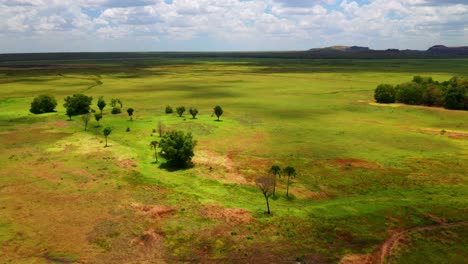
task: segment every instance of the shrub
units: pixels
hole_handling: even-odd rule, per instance
[[[176,108],[176,111],[179,116],[179,117],[183,117],[182,116],[185,111],[186,110],[184,106],[180,106]]]
[[[165,112],[166,114],[170,114],[174,112],[173,111],[172,107],[168,105],[167,107],[166,105]]]
[[[51,95],[44,94],[36,97],[35,97],[31,103],[31,107],[30,112],[35,114],[39,114],[53,112],[57,104],[55,97]]]
[[[192,157],[194,156],[194,147],[196,146],[197,142],[192,138],[192,134],[190,133],[185,134],[184,132],[180,131],[171,131],[163,135],[159,145],[161,149],[161,156],[166,159],[168,163],[172,166],[180,167],[184,167],[190,165]]]
[[[65,98],[65,102],[63,106],[65,107],[67,111],[67,115],[70,117],[76,115],[80,115],[85,114],[90,112],[90,106],[92,102],[93,98],[93,97],[88,96],[81,94],[75,94],[72,96],[68,96]]]
[[[425,90],[420,84],[413,82],[402,84],[396,87],[396,100],[399,102],[411,105],[421,105],[426,101],[425,96]]]
[[[393,103],[395,102],[396,92],[393,86],[388,84],[379,84],[375,90],[374,95],[375,100],[379,103]]]
[[[116,114],[120,114],[121,112],[121,108],[117,107],[113,107],[111,113],[115,115]]]

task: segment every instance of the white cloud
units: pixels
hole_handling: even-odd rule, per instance
[[[433,0],[372,0],[364,4],[351,0],[253,0],[249,1],[237,0],[173,0],[170,5],[163,0],[0,0],[0,33],[3,38],[30,40],[17,46],[13,41],[0,42],[0,52],[45,50],[54,51],[59,44],[50,44],[51,38],[67,46],[71,41],[84,45],[76,50],[170,50],[174,48],[185,50],[203,49],[207,50],[302,49],[338,44],[370,46],[374,48],[417,48],[422,49],[434,44],[460,45],[467,43],[468,5],[462,0],[437,1]]]

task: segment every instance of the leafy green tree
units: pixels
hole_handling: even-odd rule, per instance
[[[421,84],[413,82],[409,82],[411,83],[405,83],[397,86],[396,91],[396,99],[397,101],[405,104],[414,105],[421,105],[426,101],[424,97],[426,93],[424,88]]]
[[[91,118],[91,113],[88,112],[88,113],[82,115],[81,117],[85,126],[85,131],[87,131],[87,127],[89,122]]]
[[[130,120],[133,120],[133,116],[134,110],[133,108],[129,108],[128,107],[127,112],[130,118]]]
[[[465,106],[465,97],[467,96],[467,92],[465,88],[460,86],[456,86],[458,87],[449,87],[446,92],[445,97],[445,108],[449,109],[458,110],[463,110]]]
[[[159,144],[161,151],[160,153],[162,157],[166,159],[169,165],[179,167],[184,167],[191,164],[191,160],[194,155],[194,148],[197,143],[193,138],[191,133],[186,134],[181,131],[171,131],[165,134],[164,134]]]
[[[103,96],[100,96],[98,100],[97,105],[102,115],[103,111],[104,107],[105,109],[106,103],[104,99]]]
[[[39,114],[53,112],[55,111],[55,107],[57,106],[57,102],[54,96],[45,94],[36,96],[31,103],[30,113]]]
[[[102,113],[98,113],[94,114],[94,115],[96,122],[97,120],[98,126],[99,128],[100,125],[99,121],[101,120],[103,116]]]
[[[179,116],[179,117],[183,117],[182,116],[185,111],[186,110],[184,106],[180,106],[176,108],[176,111]]]
[[[113,107],[111,111],[111,113],[114,115],[122,113],[121,112],[121,108],[117,107]]]
[[[274,182],[273,195],[275,195],[276,187],[276,180],[277,176],[280,177],[281,177],[281,169],[279,165],[274,164],[274,166],[273,164],[269,171],[273,176]]]
[[[105,137],[105,143],[106,141],[105,147],[108,147],[107,141],[108,143],[108,137],[111,133],[112,132],[112,128],[110,127],[106,127],[105,129],[104,127],[103,133]]]
[[[193,119],[196,119],[196,115],[198,114],[198,110],[196,108],[192,108],[192,106],[189,110],[189,112],[192,116]]]
[[[262,177],[256,180],[256,185],[261,191],[266,201],[267,209],[267,214],[270,215],[270,210],[269,199],[273,194],[274,196],[274,181],[272,178],[268,177]]]
[[[296,174],[296,172],[294,168],[290,166],[287,166],[287,167],[283,169],[283,172],[288,175],[287,182],[287,191],[286,196],[289,197],[289,190],[290,182],[290,178],[295,176]]]
[[[167,105],[165,109],[165,113],[168,114],[174,113],[173,112],[173,110],[171,106]]]
[[[223,109],[218,105],[214,107],[214,113],[217,117],[217,121],[221,120],[219,119],[220,117],[223,113]]]
[[[151,141],[150,146],[151,149],[154,149],[155,161],[157,164],[158,160],[158,154],[157,150],[159,143],[158,141]]]
[[[375,100],[379,103],[393,103],[395,102],[396,92],[393,86],[388,84],[379,84],[375,90],[374,95]]]
[[[75,94],[72,96],[68,96],[65,98],[65,102],[63,106],[66,108],[67,114],[70,118],[71,120],[71,116],[77,115],[81,115],[86,114],[90,112],[90,106],[92,102],[93,98],[82,94]]]

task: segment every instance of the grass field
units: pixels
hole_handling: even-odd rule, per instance
[[[468,60],[282,60],[266,59],[148,60],[103,61],[82,60],[79,64],[62,61],[40,61],[40,66],[19,68],[4,64],[0,69],[0,167],[0,259],[5,263],[292,263],[362,263],[364,259],[378,263],[375,253],[394,232],[437,224],[465,222],[468,218],[468,112],[397,104],[384,106],[373,103],[373,90],[380,83],[398,84],[409,80],[415,75],[431,76],[440,81],[468,73]],[[393,263],[461,263],[468,258],[467,226],[409,233],[391,255]],[[148,144],[159,137],[153,131],[160,119],[168,128],[192,132],[197,142],[193,168],[176,171],[160,169]],[[98,97],[123,99],[124,107],[135,108],[134,120],[130,121],[127,114],[111,115],[109,105],[99,128],[93,121],[87,133],[79,115],[68,121],[62,106],[64,97],[77,93],[94,96],[94,109]],[[272,216],[266,216],[263,195],[255,186],[254,179],[265,175],[273,163],[294,166],[298,174],[291,186],[291,198],[285,198],[285,180],[280,178],[277,195],[271,202]],[[33,96],[43,93],[54,94],[59,102],[56,113],[37,115],[28,112]],[[187,112],[184,117],[164,114],[165,105],[195,107],[201,111],[194,121]],[[222,122],[216,122],[211,113],[215,104],[224,107]],[[106,126],[115,128],[109,138],[109,148],[105,148],[101,129]]]

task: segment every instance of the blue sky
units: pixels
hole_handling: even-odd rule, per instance
[[[468,1],[463,0],[256,0],[0,0],[0,53],[25,52],[120,51],[242,51],[265,50],[298,50],[337,45],[353,45],[366,46],[376,49],[398,48],[425,49],[436,44],[451,46],[468,45]]]

